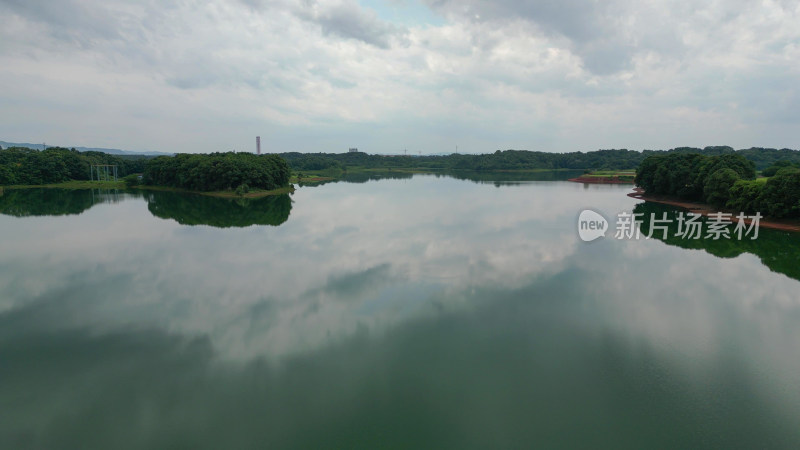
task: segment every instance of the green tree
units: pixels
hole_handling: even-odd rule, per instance
[[[751,180],[739,180],[734,183],[729,192],[729,198],[725,206],[730,209],[737,212],[744,212],[750,214],[757,212],[762,212],[761,196],[765,185],[759,181]]]
[[[759,198],[759,206],[764,209],[767,215],[778,218],[795,218],[800,217],[800,169],[792,168],[783,168],[767,181]]]
[[[122,178],[122,179],[125,183],[126,187],[131,188],[139,185],[140,184],[139,175],[137,174],[131,174]]]
[[[730,200],[730,190],[740,178],[739,174],[733,169],[727,167],[716,170],[709,178],[704,187],[704,193],[706,202],[718,207],[724,206]]]

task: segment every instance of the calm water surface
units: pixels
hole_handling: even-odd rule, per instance
[[[611,217],[622,211],[662,211],[626,196],[629,186],[589,186],[559,181],[521,181],[515,177],[398,176],[379,180],[368,177],[298,189],[293,195],[238,202],[170,193],[123,193],[103,191],[5,191],[0,205],[0,448],[575,448],[798,448],[800,433],[800,236],[764,231],[756,243],[599,240],[588,245],[577,238],[576,218],[588,206]]]

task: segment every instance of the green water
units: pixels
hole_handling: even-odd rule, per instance
[[[299,189],[291,196],[236,201],[163,192],[71,191],[49,190],[5,191],[0,206],[0,448],[232,448],[798,448],[800,438],[800,236],[764,231],[758,241],[734,243],[602,239],[589,244],[578,240],[576,219],[587,206],[612,219],[618,212],[661,212],[626,196],[630,186],[591,186],[559,181],[523,181],[519,177],[396,175],[386,178],[371,176]]]

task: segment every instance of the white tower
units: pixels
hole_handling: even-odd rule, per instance
[[[257,136],[256,139],[256,145],[257,155],[260,155],[261,153],[261,141],[260,136]]]

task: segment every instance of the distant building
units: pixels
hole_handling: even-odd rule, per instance
[[[355,153],[359,152],[358,148],[349,148],[348,152],[351,153]]]
[[[261,141],[260,136],[256,136],[256,154],[259,155],[261,154]]]

